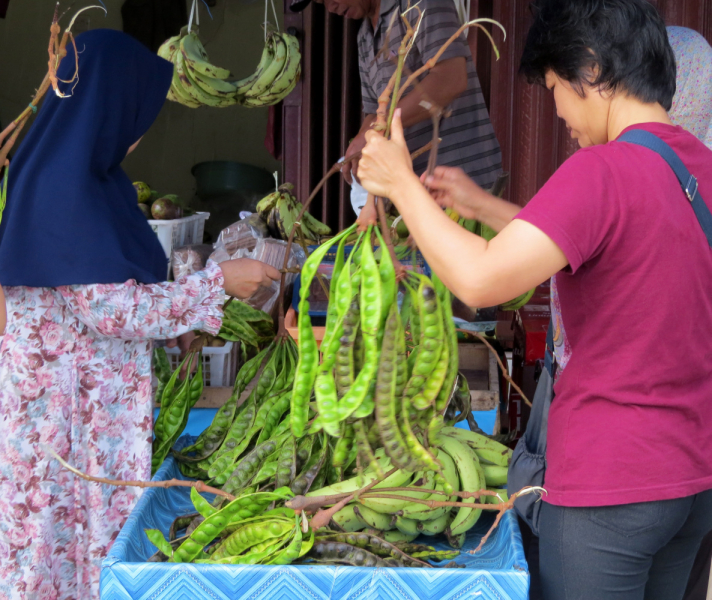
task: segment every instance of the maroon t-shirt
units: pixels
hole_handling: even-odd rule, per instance
[[[561,167],[517,217],[541,229],[563,250],[570,266],[555,276],[562,318],[570,353],[566,366],[557,381],[549,419],[545,501],[561,506],[600,506],[679,498],[712,489],[712,252],[688,200],[670,166],[656,153],[631,143],[614,142],[580,150]],[[712,151],[691,134],[679,127],[651,123],[636,127],[652,132],[668,143],[699,182],[699,194],[712,210]]]

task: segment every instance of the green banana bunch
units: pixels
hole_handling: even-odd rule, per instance
[[[189,32],[185,26],[178,35],[170,38],[159,48],[158,55],[174,64],[173,81],[167,96],[170,100],[194,109],[201,106],[224,107],[238,104],[249,107],[262,107],[276,104],[285,98],[295,87],[301,74],[301,56],[297,38],[287,33],[270,32],[259,65],[253,74],[242,80],[229,80],[230,72],[226,69],[213,65],[196,32]]]
[[[434,471],[420,471],[414,474],[400,468],[387,479],[373,488],[371,492],[377,492],[379,488],[394,487],[421,488],[422,492],[412,489],[390,493],[388,498],[361,497],[348,504],[333,517],[333,521],[342,531],[353,532],[377,529],[384,539],[413,539],[420,535],[433,536],[446,533],[453,546],[461,547],[466,533],[480,520],[481,509],[464,507],[453,509],[446,507],[432,508],[422,501],[458,501],[459,496],[443,494],[444,484]],[[443,427],[434,450],[442,468],[444,478],[454,491],[477,492],[486,488],[497,488],[506,485],[507,467],[512,451],[488,437],[459,428]],[[317,496],[350,493],[356,491],[375,479],[377,475],[370,466],[360,476],[338,482],[330,486],[310,491],[306,496]],[[393,465],[380,447],[375,452],[376,459],[384,472]],[[497,498],[478,501],[497,504]],[[472,498],[462,502],[478,502]]]
[[[181,85],[183,89],[194,101],[200,105],[219,107],[231,106],[237,103],[235,96],[235,86],[223,80],[230,75],[227,70],[214,66],[208,62],[206,53],[196,33],[192,33],[180,39],[180,50],[175,52],[173,63]]]
[[[261,107],[275,105],[284,99],[294,89],[301,75],[301,55],[297,38],[285,32],[281,33],[271,32],[268,36],[262,56],[255,72],[246,78],[236,82],[236,98],[241,105],[249,107]]]
[[[288,183],[281,186],[274,192],[262,199],[257,205],[256,210],[260,217],[267,223],[270,233],[273,237],[288,240],[290,234],[302,209],[302,204],[290,193],[294,186]],[[320,237],[331,235],[331,229],[319,221],[308,212],[304,212],[301,223],[301,229],[307,241],[318,241]]]

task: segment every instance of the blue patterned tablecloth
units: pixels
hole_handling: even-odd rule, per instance
[[[475,548],[491,523],[491,516],[484,517],[469,536],[458,561],[467,567],[462,569],[374,568],[311,566],[237,566],[154,563],[144,561],[156,551],[145,536],[144,529],[157,528],[166,534],[175,516],[193,511],[188,488],[150,488],[144,493],[102,564],[101,600],[302,600],[462,600],[467,599],[502,600],[524,600],[528,597],[529,575],[523,551],[521,536],[514,514],[509,511],[482,550],[476,556],[466,552]],[[183,478],[172,456],[160,468],[154,479]],[[444,549],[449,547],[437,538],[423,538],[423,542]]]

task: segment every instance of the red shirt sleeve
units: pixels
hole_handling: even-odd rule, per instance
[[[607,163],[594,148],[580,150],[564,163],[526,206],[516,217],[533,225],[542,231],[555,242],[564,253],[574,274],[586,262],[596,257],[603,249],[614,233],[619,213],[617,191]]]

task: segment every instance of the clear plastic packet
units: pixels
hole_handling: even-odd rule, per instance
[[[267,226],[257,213],[253,213],[247,217],[236,222],[222,230],[214,247],[216,252],[224,250],[230,258],[235,258],[235,253],[243,249],[250,251],[254,250],[258,240],[269,236]]]
[[[176,281],[185,276],[193,274],[204,269],[213,250],[212,246],[204,244],[196,244],[177,248],[172,251],[171,262],[174,279]]]
[[[287,242],[270,238],[257,238],[251,251],[246,247],[236,249],[233,253],[229,254],[227,248],[218,241],[215,245],[215,251],[210,255],[210,259],[218,263],[237,258],[248,258],[266,263],[279,270],[283,269]],[[268,313],[272,312],[279,294],[280,281],[275,281],[268,287],[262,287],[251,297],[243,301],[253,307]],[[288,269],[301,269],[306,259],[304,250],[298,244],[293,244],[288,265]],[[296,273],[287,273],[284,289],[288,290],[296,278]]]
[[[259,240],[255,248],[248,257],[268,264],[279,270],[283,268],[287,245],[287,242],[270,238]],[[262,288],[244,302],[255,308],[270,313],[274,307],[279,295],[280,282],[275,280],[269,288]],[[301,268],[306,260],[306,255],[300,246],[293,243],[287,269]],[[287,289],[292,285],[296,277],[296,273],[287,273],[285,283]]]

